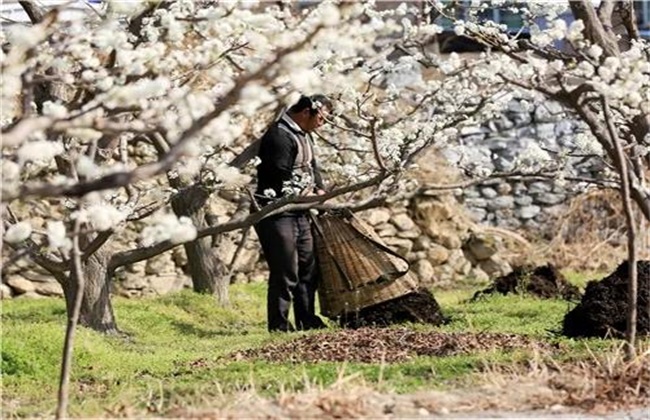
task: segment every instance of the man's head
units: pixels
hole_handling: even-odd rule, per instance
[[[302,96],[297,103],[290,108],[288,112],[290,116],[300,127],[304,132],[310,132],[318,128],[323,125],[329,113],[332,111],[333,107],[331,100],[324,95],[318,94],[310,96]]]

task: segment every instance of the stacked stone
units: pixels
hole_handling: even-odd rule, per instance
[[[361,217],[371,225],[386,244],[408,259],[412,266],[413,271],[423,286],[450,287],[460,281],[484,282],[493,276],[503,275],[511,270],[509,264],[498,256],[500,245],[498,238],[475,233],[473,223],[467,219],[462,209],[451,196],[440,196],[437,192],[429,195],[425,194],[410,202],[388,208],[381,208],[359,213]]]
[[[363,212],[358,215],[373,227],[386,244],[408,259],[412,266],[413,272],[423,286],[451,287],[461,281],[483,282],[492,277],[508,273],[511,269],[508,263],[499,257],[500,239],[475,232],[474,223],[465,215],[462,208],[451,195],[440,196],[437,192],[426,193],[412,200]],[[178,247],[173,250],[144,261],[121,268],[116,273],[112,284],[114,293],[129,297],[167,294],[191,286],[191,280],[187,274],[187,259],[183,247]],[[231,283],[265,281],[267,273],[255,233],[251,229],[243,245],[239,246],[243,236],[243,232],[230,232],[220,236],[214,249],[219,258],[228,266],[237,251],[237,257],[231,271],[226,272]],[[18,297],[62,296],[61,286],[46,272],[28,260],[23,258],[5,273],[0,291],[2,298]],[[216,196],[210,203],[212,213],[220,223],[231,217],[236,208],[231,200]],[[137,239],[137,231],[127,231],[112,246],[118,249],[131,248]]]
[[[543,149],[551,151],[569,150],[575,147],[575,134],[589,129],[576,121],[568,119],[562,107],[555,102],[548,102],[530,110],[517,101],[512,101],[502,115],[483,126],[463,129],[461,133],[461,143],[467,146],[462,157],[457,149],[452,148],[446,151],[447,158],[452,162],[469,161],[468,168],[481,167],[490,171],[503,172],[512,171],[519,156],[530,144],[536,143]],[[542,228],[552,229],[550,222],[565,213],[567,200],[581,192],[580,187],[548,180],[523,181],[519,180],[503,180],[467,188],[458,194],[459,201],[463,202],[475,222],[511,229],[524,229],[543,233]],[[592,178],[597,178],[603,174],[603,162],[597,159],[570,158],[566,169],[570,175]]]

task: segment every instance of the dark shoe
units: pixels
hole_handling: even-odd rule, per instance
[[[290,323],[289,323],[285,325],[275,326],[269,326],[268,329],[269,332],[292,332],[296,331],[295,327]]]
[[[298,323],[298,329],[302,331],[321,329],[325,329],[329,327],[317,316],[312,317],[308,322]]]

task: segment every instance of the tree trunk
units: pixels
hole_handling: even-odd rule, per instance
[[[194,291],[200,293],[209,293],[215,295],[218,303],[225,306],[229,303],[228,287],[229,281],[225,273],[225,265],[217,255],[211,244],[211,238],[206,237],[189,242],[184,245],[188,260],[188,266],[193,285]],[[210,193],[200,185],[196,184],[183,189],[172,201],[172,207],[176,215],[189,217],[198,230],[207,227],[205,206]]]
[[[118,332],[110,297],[110,282],[112,273],[108,272],[109,255],[105,251],[100,249],[91,256],[82,265],[85,284],[79,317],[79,324],[99,332],[112,334]],[[72,273],[62,283],[68,316],[72,315],[78,284],[76,276]]]

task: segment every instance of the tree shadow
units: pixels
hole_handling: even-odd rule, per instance
[[[213,329],[205,328],[201,328],[189,323],[177,321],[171,321],[171,325],[184,335],[193,335],[200,338],[206,338],[223,336],[246,335],[249,333],[247,330],[239,328],[219,328]]]

